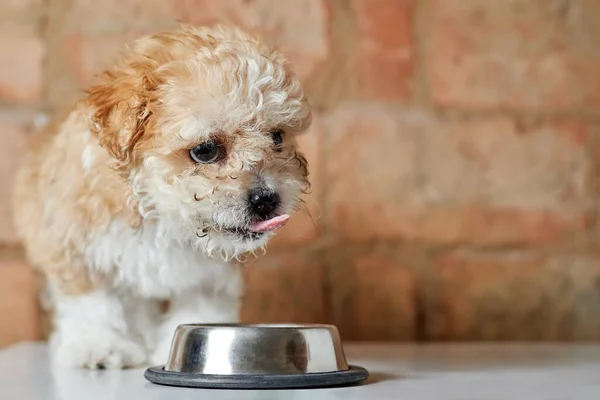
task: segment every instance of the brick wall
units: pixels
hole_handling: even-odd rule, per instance
[[[39,336],[34,276],[20,261],[6,203],[10,176],[37,119],[70,104],[96,71],[111,64],[111,57],[125,42],[142,34],[174,25],[175,19],[199,24],[225,20],[263,29],[290,56],[316,109],[315,124],[301,144],[311,162],[314,190],[307,203],[315,221],[299,215],[276,240],[267,256],[253,262],[247,273],[248,289],[243,318],[248,321],[308,321],[336,323],[346,339],[445,340],[484,339],[600,339],[600,263],[598,213],[600,153],[598,149],[600,113],[600,3],[594,0],[178,0],[8,0],[0,3],[0,128],[4,140],[0,152],[0,239],[4,246],[0,258],[0,344]],[[23,328],[11,327],[17,316]]]

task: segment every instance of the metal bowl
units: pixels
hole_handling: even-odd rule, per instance
[[[338,331],[335,326],[315,324],[187,324],[178,326],[173,339],[169,358],[164,366],[149,368],[145,374],[146,378],[155,383],[179,386],[222,388],[291,388],[344,385],[358,382],[367,378],[368,372],[360,367],[348,365],[344,353]]]

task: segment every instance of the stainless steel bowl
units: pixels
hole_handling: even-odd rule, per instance
[[[186,324],[178,327],[174,335],[169,358],[164,366],[154,367],[146,371],[146,378],[153,382],[181,386],[247,388],[276,387],[306,387],[340,385],[358,382],[366,378],[369,374],[362,368],[348,365],[344,353],[338,331],[335,326],[315,324],[202,324]]]

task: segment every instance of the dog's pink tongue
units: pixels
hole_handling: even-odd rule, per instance
[[[290,217],[287,213],[279,216],[272,218],[268,220],[257,222],[253,224],[249,227],[250,231],[255,232],[267,232],[275,230],[284,226],[288,221]]]

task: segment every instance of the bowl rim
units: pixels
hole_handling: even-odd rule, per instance
[[[178,325],[178,328],[183,327],[214,329],[224,328],[229,329],[255,329],[278,330],[320,329],[333,330],[338,330],[334,325],[314,323],[187,323]]]

